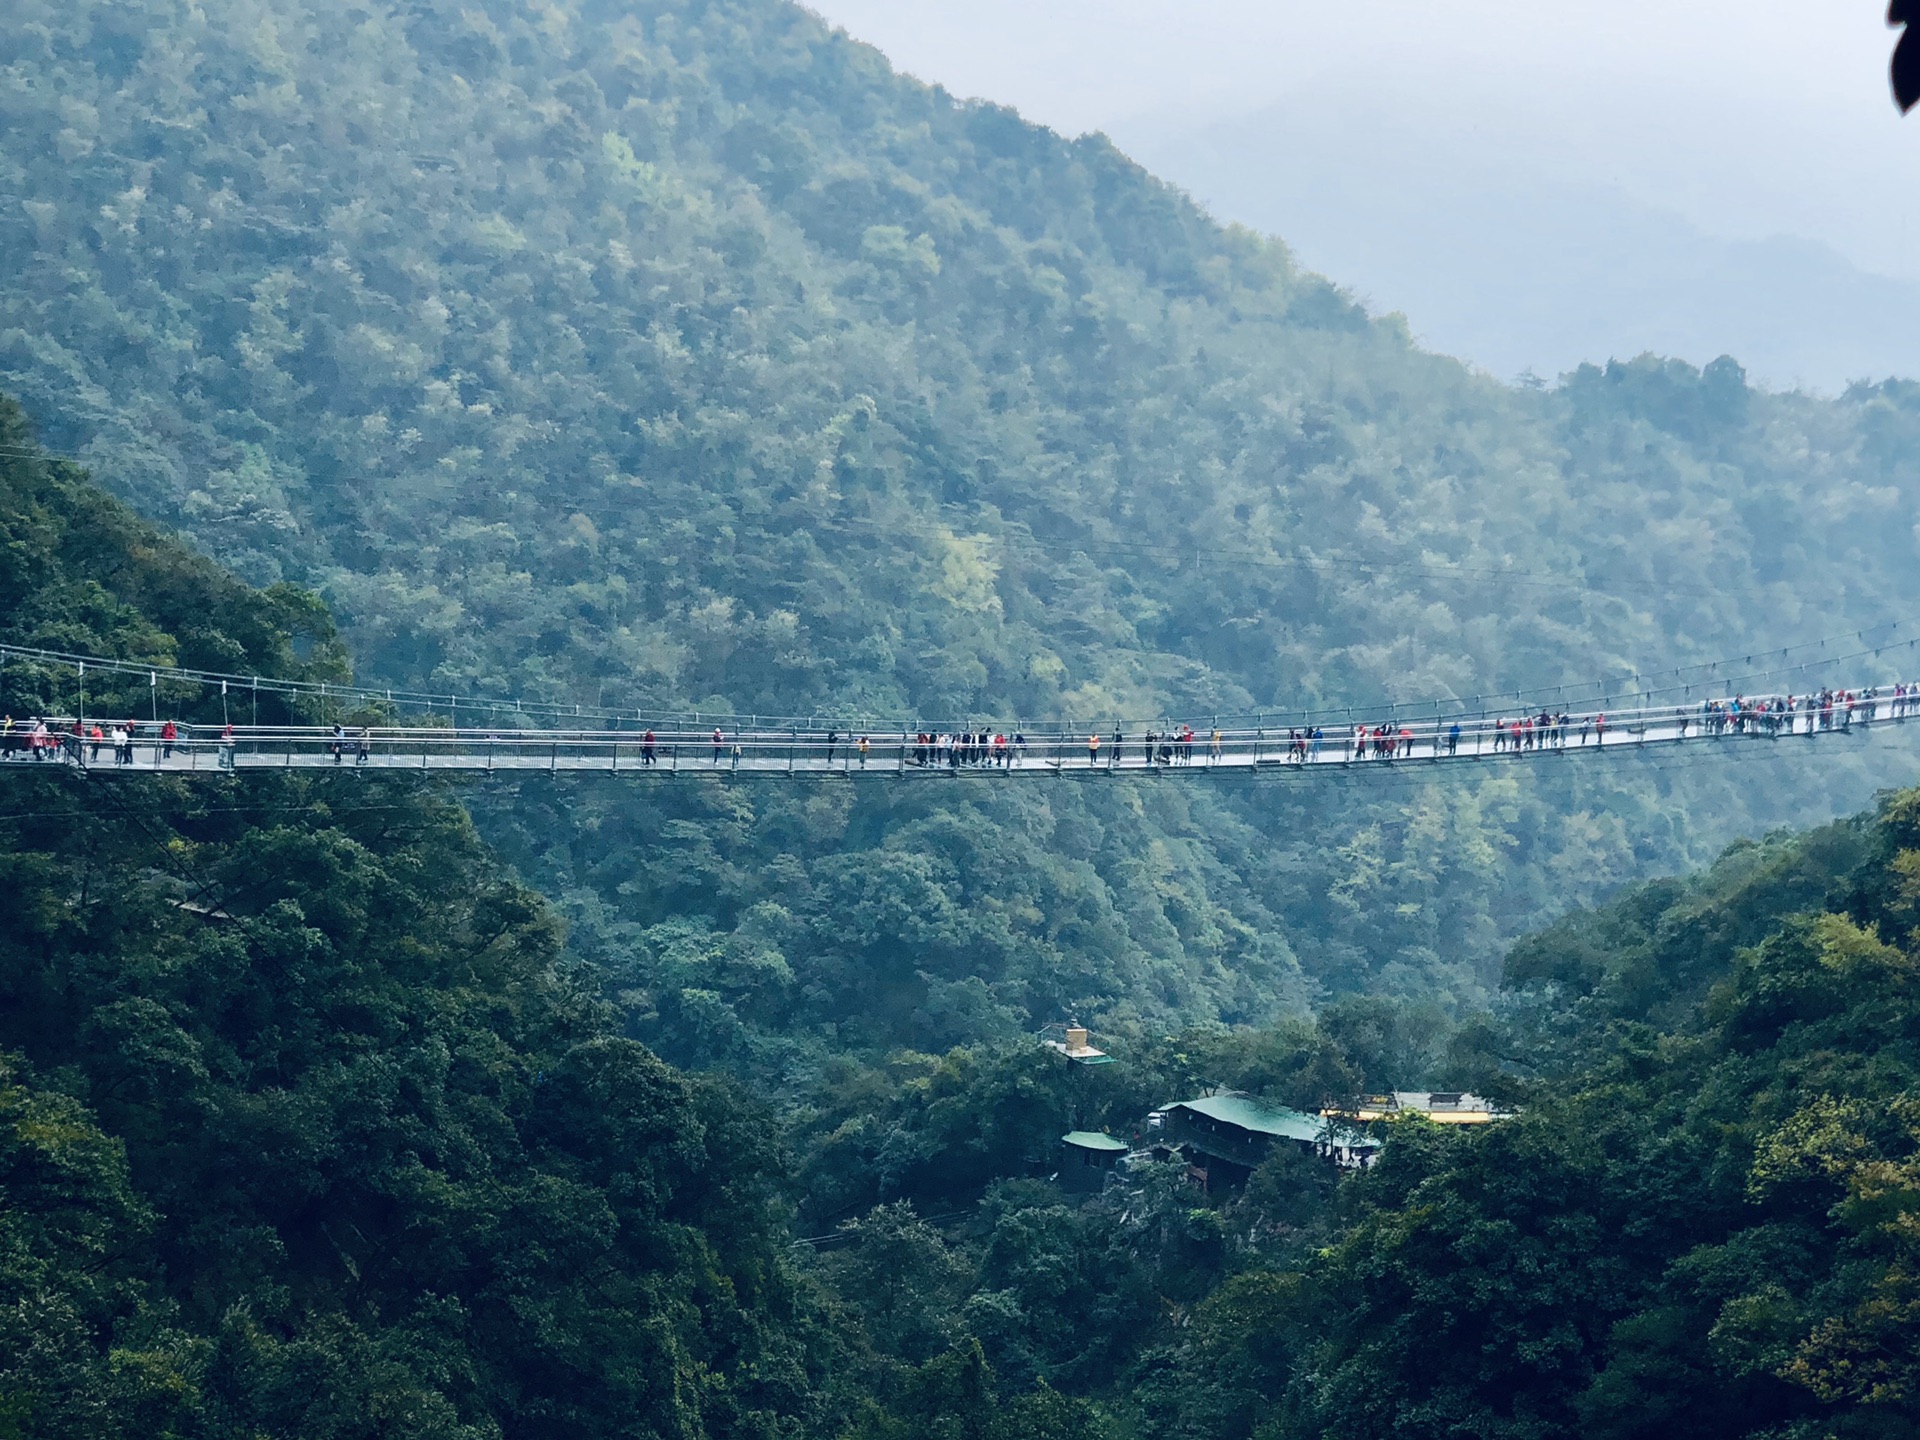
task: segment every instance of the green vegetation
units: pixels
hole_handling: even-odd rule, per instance
[[[340,775],[120,782],[16,760],[0,832],[0,1435],[347,1436],[613,1436],[1030,1437],[1154,1432],[1210,1440],[1369,1435],[1815,1437],[1919,1434],[1910,1217],[1919,1207],[1920,790],[1892,795],[1876,816],[1735,848],[1698,879],[1652,883],[1514,946],[1497,1004],[1460,1024],[1433,1005],[1358,996],[1265,1028],[1117,1032],[1121,1065],[1082,1069],[1028,1040],[829,1061],[782,1117],[727,1080],[679,1073],[622,1032],[636,1009],[613,976],[567,956],[557,913],[492,861],[454,798],[429,782]],[[147,526],[63,464],[32,457],[16,411],[0,410],[0,516],[11,641],[48,638],[132,658],[236,655],[270,673],[342,674],[325,610],[293,587],[256,593]],[[1179,1163],[1132,1162],[1102,1194],[1078,1199],[1049,1183],[1063,1130],[1095,1126],[1138,1139],[1149,1107],[1218,1084],[1293,1105],[1443,1074],[1518,1102],[1521,1117],[1465,1133],[1405,1122],[1364,1176],[1282,1149],[1239,1192],[1202,1197]],[[646,938],[663,962],[751,974],[767,956],[690,926]],[[691,1046],[705,1033],[686,989],[668,1034]],[[65,676],[27,669],[12,682],[55,703]]]
[[[1811,1436],[1913,1434],[1915,1059],[1911,1026],[1920,799],[1893,797],[1875,818],[1734,848],[1699,880],[1655,882],[1540,931],[1568,909],[1787,821],[1818,822],[1890,777],[1884,742],[1826,741],[1431,782],[1405,771],[1350,786],[523,784],[455,790],[351,776],[118,785],[15,766],[0,824],[0,1436],[1046,1436]],[[1221,229],[1095,137],[1071,142],[912,82],[778,0],[352,5],[285,0],[17,0],[1,40],[0,369],[47,436],[199,555],[33,451],[20,413],[0,410],[0,636],[21,643],[242,671],[387,682],[708,715],[1134,718],[1508,693],[1769,650],[1904,619],[1920,473],[1920,388],[1863,384],[1839,401],[1752,391],[1730,359],[1701,370],[1645,358],[1514,390],[1428,354],[1260,237]],[[1492,1089],[1524,1114],[1472,1134],[1403,1128],[1365,1177],[1282,1153],[1233,1196],[1200,1197],[1177,1164],[1142,1164],[1085,1202],[1046,1183],[1069,1127],[1133,1135],[1151,1107],[1223,1083],[1287,1104],[1423,1081]],[[1093,1022],[1123,1064],[1078,1072],[1025,1038],[1068,1013]],[[79,676],[9,663],[3,704],[20,714],[64,708]],[[1697,678],[1700,694],[1741,685],[1745,661]],[[141,713],[141,686],[88,702]],[[218,697],[163,695],[210,720]]]
[[[1253,1349],[1269,1368],[1248,1382],[1278,1416],[1270,1435],[1899,1436],[1920,1432],[1912,1283],[1920,1042],[1913,991],[1920,946],[1913,879],[1920,866],[1920,791],[1888,799],[1877,816],[1794,839],[1737,848],[1698,881],[1651,887],[1540,935],[1514,955],[1515,1016],[1506,1041],[1533,1071],[1524,1118],[1467,1135],[1418,1128],[1395,1139],[1380,1166],[1352,1189],[1340,1241],[1295,1271],[1287,1304],[1249,1322],[1244,1281],[1219,1293],[1231,1305],[1179,1352],[1203,1364],[1212,1346]],[[1197,1386],[1174,1402],[1204,1412],[1218,1402]],[[1573,1065],[1558,1032],[1588,1037]]]
[[[404,783],[92,781],[19,762],[0,813],[0,1339],[0,1434],[35,1437],[404,1435],[442,1439],[564,1431],[602,1435],[763,1434],[819,1417],[829,1334],[784,1255],[775,1140],[763,1115],[717,1082],[685,1079],[615,1031],[605,1009],[560,964],[560,926],[546,906],[487,859],[462,809],[434,790]],[[274,673],[329,674],[325,611],[288,588],[262,596],[156,533],[63,468],[25,457],[17,412],[0,409],[0,517],[8,642],[44,641],[54,628],[77,648],[144,658],[230,656]],[[287,616],[306,624],[315,659],[296,661]]]
[[[1428,354],[1258,236],[1222,229],[1096,137],[1068,142],[990,106],[955,103],[780,0],[350,5],[291,0],[22,0],[0,40],[0,265],[0,375],[57,446],[258,585],[291,579],[329,598],[363,674],[397,684],[703,712],[1115,719],[1487,694],[1754,652],[1898,619],[1907,590],[1920,401],[1907,385],[1866,386],[1839,403],[1751,392],[1730,360],[1701,371],[1649,360],[1579,372],[1550,394],[1509,389]],[[931,794],[523,787],[474,797],[481,828],[525,880],[562,905],[579,951],[616,978],[638,1033],[677,1059],[805,1086],[829,1054],[991,1041],[1073,1013],[1111,1028],[1270,1022],[1327,993],[1484,1000],[1508,940],[1623,881],[1702,863],[1734,836],[1857,808],[1888,769],[1828,752],[1750,785],[1718,761],[1343,793],[1334,787]]]
[[[1686,1433],[1737,1440],[1920,1435],[1913,1217],[1920,1209],[1920,791],[1902,791],[1870,817],[1733,849],[1698,878],[1642,886],[1602,911],[1579,914],[1515,947],[1496,1009],[1450,1032],[1418,1014],[1372,1001],[1276,1031],[1196,1034],[1143,1046],[1123,1066],[1080,1075],[1042,1051],[960,1052],[822,1119],[803,1178],[810,1207],[883,1203],[843,1227],[823,1266],[836,1290],[911,1360],[956,1335],[977,1341],[997,1372],[1096,1396],[1141,1432],[1210,1440],[1315,1440],[1319,1437],[1651,1437]],[[1220,1082],[1295,1104],[1423,1072],[1471,1078],[1521,1107],[1519,1118],[1467,1129],[1401,1121],[1374,1168],[1354,1176],[1289,1150],[1268,1161],[1240,1193],[1202,1199],[1178,1165],[1134,1167],[1085,1202],[1012,1172],[1012,1158],[1037,1175],[1058,1161],[1050,1142],[1070,1124],[1099,1123],[1125,1135],[1151,1102]],[[1003,1162],[977,1206],[980,1155]],[[936,1231],[895,1196],[944,1221]]]

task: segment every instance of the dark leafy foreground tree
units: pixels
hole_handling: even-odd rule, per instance
[[[258,780],[184,786],[83,781],[19,762],[0,796],[0,1437],[407,1437],[787,1435],[833,1425],[822,1387],[830,1339],[788,1267],[770,1173],[778,1153],[756,1111],[713,1083],[687,1079],[609,1028],[605,1014],[556,966],[560,929],[543,903],[494,868],[457,804],[417,784]],[[0,410],[0,635],[142,658],[242,661],[271,670],[334,665],[324,613],[290,589],[262,596],[161,536],[67,470],[25,455],[16,412]],[[297,661],[286,620],[305,626],[317,660]],[[53,672],[22,684],[70,684]]]

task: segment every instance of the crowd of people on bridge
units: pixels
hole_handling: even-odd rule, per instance
[[[1770,735],[1850,730],[1856,720],[1867,725],[1880,717],[1884,706],[1887,718],[1900,719],[1920,711],[1920,684],[1899,683],[1884,692],[1878,686],[1859,692],[1825,689],[1803,696],[1748,697],[1736,696],[1729,700],[1707,702],[1702,708],[1702,724],[1709,734],[1742,733]]]
[[[909,757],[914,765],[929,768],[1010,768],[1027,760],[1031,743],[1023,731],[1015,730],[948,733],[920,732],[913,736]],[[1133,740],[1117,727],[1110,738],[1097,731],[1088,734],[1083,742],[1087,765],[1116,768],[1131,764],[1174,767],[1192,765],[1200,736],[1189,723],[1164,732],[1149,729]],[[1042,755],[1049,763],[1064,764],[1071,760],[1066,737],[1052,737],[1053,753]],[[1224,754],[1225,734],[1215,727],[1208,742],[1208,753],[1216,760]]]
[[[134,764],[134,741],[139,729],[138,721],[84,723],[76,718],[65,730],[55,729],[45,718],[34,716],[19,723],[9,713],[0,718],[0,762],[12,762],[24,755],[36,763],[65,758],[97,762],[103,747],[112,744],[114,764],[126,765]],[[171,720],[154,725],[155,742],[165,756],[170,758],[179,733],[176,723]]]
[[[1324,725],[1288,728],[1284,758],[1296,764],[1458,756],[1466,743],[1470,754],[1520,754],[1604,745],[1621,724],[1603,711],[1576,714],[1564,709],[1544,708],[1536,714],[1491,719],[1437,720],[1417,726],[1395,720],[1338,731],[1330,742]],[[1920,714],[1920,682],[1854,692],[1827,688],[1811,694],[1715,699],[1667,710],[1637,710],[1627,717],[1636,736],[1654,727],[1685,740],[1697,724],[1701,735],[1809,733],[1845,730],[1883,714],[1894,719]],[[1068,743],[1083,744],[1087,768],[1181,767],[1193,764],[1200,738],[1192,723],[1161,730],[1150,729],[1131,738],[1119,727],[1110,736],[1095,730],[1078,743],[1059,735],[1042,737],[1040,755],[1051,765],[1073,765]],[[1018,731],[917,732],[901,757],[926,769],[1007,769],[1027,762],[1029,737]],[[866,767],[871,746],[869,737],[828,731],[824,739],[807,742],[831,764],[839,757]],[[1242,747],[1257,760],[1272,754],[1263,735],[1238,735],[1230,742],[1216,726],[1206,741],[1206,756],[1219,761],[1230,744]],[[722,729],[713,730],[713,763],[741,753],[737,738],[729,748]]]
[[[1028,760],[1030,742],[1024,731],[916,732],[909,755],[913,765],[925,768],[1011,768]],[[1199,736],[1190,723],[1164,732],[1150,729],[1131,741],[1122,729],[1115,729],[1110,738],[1097,731],[1087,735],[1084,742],[1087,765],[1119,768],[1129,763],[1174,767],[1192,765]],[[1223,732],[1215,728],[1207,745],[1213,759],[1222,757],[1225,742]],[[1064,737],[1056,737],[1049,763],[1068,763]],[[862,736],[859,747],[863,764],[868,741]],[[834,736],[829,735],[827,757],[832,762]]]
[[[1806,694],[1708,699],[1697,706],[1634,713],[1642,734],[1649,725],[1672,730],[1675,738],[1684,740],[1697,722],[1703,735],[1772,735],[1850,731],[1855,723],[1869,724],[1878,718],[1901,719],[1920,714],[1920,682],[1856,691],[1827,688]],[[1604,712],[1577,715],[1545,708],[1537,715],[1498,719],[1475,730],[1476,753],[1490,730],[1493,754],[1514,754],[1606,744],[1610,721]],[[1394,760],[1423,752],[1429,756],[1457,755],[1466,732],[1457,720],[1444,727],[1437,721],[1419,731],[1405,724],[1356,725],[1343,744],[1336,740],[1335,758],[1342,760]],[[1287,758],[1302,765],[1322,760],[1326,739],[1323,727],[1288,730]]]
[[[1024,733],[1017,730],[1010,734],[1005,732],[975,731],[952,733],[919,732],[915,736],[912,758],[915,766],[959,769],[966,767],[995,767],[1007,769],[1026,758],[1029,743]],[[867,740],[862,736],[862,753],[864,757]],[[828,760],[833,759],[830,746]]]
[[[1570,732],[1575,732],[1576,718],[1568,713],[1544,710],[1537,716],[1529,716],[1516,720],[1501,719],[1495,729],[1494,748],[1496,752],[1524,752],[1539,749],[1566,749]],[[1608,722],[1604,712],[1577,717],[1577,744],[1584,747],[1590,740],[1603,745]]]
[[[103,749],[111,748],[114,765],[134,766],[136,743],[144,738],[156,763],[170,762],[180,741],[180,724],[172,719],[145,723],[146,736],[142,737],[143,723],[136,720],[51,722],[36,715],[21,723],[8,714],[0,717],[0,762],[14,762],[24,755],[36,762],[65,759],[90,765],[99,763]],[[221,733],[220,742],[223,747],[232,745],[233,727],[228,724]]]

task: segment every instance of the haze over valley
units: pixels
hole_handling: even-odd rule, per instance
[[[1920,371],[1920,221],[1914,148],[1882,94],[1887,33],[1872,5],[1843,13],[1793,3],[1567,4],[1544,9],[1484,0],[1444,8],[1385,0],[1339,8],[1242,0],[949,6],[934,0],[827,0],[815,8],[927,80],[1013,106],[1069,135],[1098,129],[1221,218],[1282,237],[1303,263],[1351,289],[1376,311],[1403,311],[1421,341],[1509,379],[1529,372],[1550,381],[1579,364],[1654,352],[1702,363],[1733,353],[1761,383],[1836,392],[1852,381]]]

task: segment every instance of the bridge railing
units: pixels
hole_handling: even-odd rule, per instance
[[[1756,696],[1737,710],[1717,705],[1653,706],[1565,715],[1477,714],[1348,726],[1164,729],[1115,732],[1054,726],[995,731],[1005,744],[896,732],[737,728],[660,730],[415,726],[210,726],[173,722],[39,717],[41,726],[0,728],[0,762],[184,770],[330,765],[345,767],[650,771],[936,771],[941,769],[1078,771],[1229,766],[1243,769],[1475,757],[1736,736],[1775,738],[1846,730],[1920,716],[1920,698],[1865,694],[1824,704]]]

